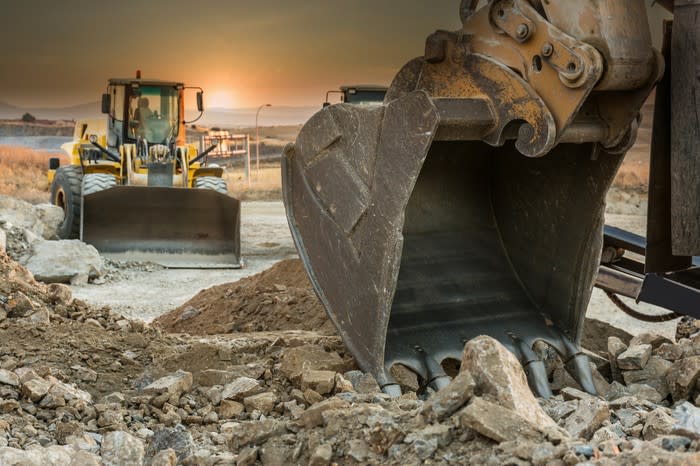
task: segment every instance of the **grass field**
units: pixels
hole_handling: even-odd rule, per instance
[[[232,195],[240,200],[281,200],[281,182],[280,167],[279,163],[261,163],[259,172],[252,168],[249,183],[245,177],[245,171],[241,168],[228,168],[223,177],[226,179],[229,191]]]
[[[10,146],[0,146],[0,195],[7,195],[22,199],[35,204],[49,201],[49,188],[47,180],[48,161],[50,157],[60,157],[62,164],[67,163],[67,157],[59,154],[35,151],[27,148]]]

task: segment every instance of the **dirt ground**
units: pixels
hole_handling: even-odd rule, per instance
[[[154,323],[170,333],[213,334],[264,331],[297,330],[314,331],[326,335],[336,334],[335,330],[313,290],[299,259],[287,259],[276,264],[266,271],[230,284],[218,285],[202,291],[186,303],[174,310],[157,318]]]
[[[245,267],[241,269],[192,270],[134,267],[120,267],[114,277],[101,284],[91,284],[73,287],[73,292],[76,297],[94,305],[105,305],[129,317],[146,321],[150,321],[158,316],[179,306],[203,289],[216,285],[233,282],[245,277],[261,272],[280,260],[297,256],[287,224],[282,202],[269,202],[257,201],[242,203],[241,223],[241,248]]]

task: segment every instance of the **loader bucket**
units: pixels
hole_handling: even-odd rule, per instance
[[[534,342],[545,341],[560,354],[568,370],[588,392],[595,393],[588,361],[577,346],[600,258],[605,195],[623,157],[595,149],[596,144],[560,144],[542,158],[528,158],[518,153],[512,140],[499,148],[474,140],[436,140],[444,117],[425,92],[417,90],[373,110],[343,104],[327,107],[312,117],[302,129],[295,144],[287,146],[283,160],[283,191],[288,220],[296,245],[313,284],[330,317],[362,369],[372,373],[387,393],[398,393],[390,368],[399,362],[415,371],[425,383],[439,389],[449,381],[445,369],[453,359],[459,362],[465,342],[484,333],[498,339],[521,359],[534,392],[546,397],[551,393],[544,367],[532,349]]]
[[[174,268],[241,268],[240,253],[240,204],[238,200],[212,190],[154,187],[119,186],[85,196],[83,200],[81,238],[86,242],[93,245],[105,256],[121,260],[148,261]]]

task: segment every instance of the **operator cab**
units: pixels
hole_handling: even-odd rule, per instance
[[[340,94],[340,102],[356,105],[380,105],[383,103],[388,87],[379,85],[349,85],[345,86],[341,86],[339,90],[328,91],[326,95],[326,99],[323,105],[325,107],[331,105],[329,98],[330,94]]]
[[[136,79],[109,79],[107,91],[102,97],[102,112],[108,115],[107,146],[114,148],[127,144],[138,144],[140,140],[150,145],[164,145],[169,146],[175,143],[184,144],[185,135],[184,123],[184,92],[186,88],[183,83],[141,79],[139,72]],[[199,87],[197,94],[197,110],[203,113],[203,92]]]

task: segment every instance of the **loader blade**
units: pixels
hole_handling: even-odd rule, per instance
[[[86,242],[96,247],[101,254],[114,259],[134,261],[149,261],[173,268],[241,268],[240,253],[240,204],[238,200],[212,190],[154,187],[119,186],[85,196],[83,200],[81,238]]]
[[[362,369],[372,373],[386,392],[397,393],[390,368],[397,363],[410,367],[426,383],[438,389],[449,381],[443,367],[451,360],[460,361],[465,341],[483,334],[496,338],[521,359],[533,390],[544,397],[551,394],[543,364],[531,348],[540,339],[555,349],[584,390],[595,393],[588,361],[577,346],[600,257],[605,195],[622,157],[595,150],[595,144],[561,144],[542,158],[523,157],[511,141],[498,148],[479,141],[436,141],[441,119],[440,111],[426,94],[417,90],[371,111],[343,104],[326,108],[307,121],[295,144],[287,147],[283,161],[283,193],[290,228],[309,276],[330,317]]]

